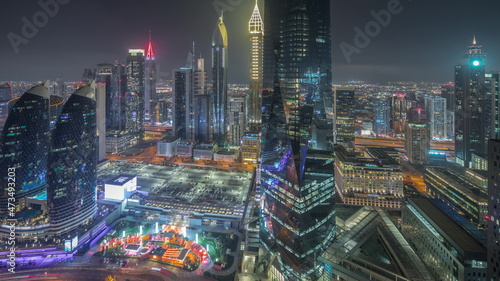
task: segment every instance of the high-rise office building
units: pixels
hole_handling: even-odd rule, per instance
[[[391,124],[392,130],[396,136],[404,136],[406,129],[408,121],[408,112],[415,103],[406,98],[404,93],[397,93],[393,95],[391,102]]]
[[[0,84],[0,100],[10,100],[12,97],[12,88],[10,84],[8,83],[3,83],[5,84]]]
[[[500,140],[496,139],[491,139],[489,142],[488,165],[489,166],[488,173],[488,213],[487,217],[488,241],[488,280],[500,280],[500,234],[498,230],[500,229]]]
[[[96,129],[97,129],[96,133],[98,141],[97,142],[97,161],[102,161],[106,159],[106,107],[107,87],[107,83],[96,83],[95,86],[96,115]]]
[[[94,70],[89,68],[85,68],[82,77],[82,81],[80,81],[84,84],[87,84],[91,82],[91,81],[95,79],[95,75]]]
[[[192,68],[184,67],[186,68],[174,69],[172,74],[173,83],[172,94],[173,92],[172,103],[172,129],[175,136],[187,140],[189,139],[188,131],[190,130],[191,118],[190,103],[193,103],[192,74]]]
[[[97,161],[96,112],[95,88],[91,85],[82,87],[74,92],[64,105],[53,133],[47,168],[47,201],[51,226],[60,233],[68,232],[82,225],[94,216],[96,209]]]
[[[355,99],[355,89],[352,87],[348,87],[344,88],[334,88],[334,143],[343,145],[350,150],[354,149],[355,120],[356,116],[355,115],[356,104]]]
[[[454,112],[455,105],[454,92],[455,87],[454,83],[450,83],[452,82],[442,85],[441,90],[441,97],[446,99],[447,112],[448,111],[450,111]]]
[[[447,101],[445,98],[437,97],[426,97],[425,100],[425,107],[427,116],[427,120],[430,130],[431,138],[436,139],[443,139],[447,138],[447,125],[446,127],[447,121]]]
[[[384,136],[388,135],[391,131],[390,125],[391,117],[391,111],[390,100],[386,97],[379,97],[374,101],[373,114],[373,127],[374,133],[378,136]]]
[[[272,259],[270,272],[290,280],[316,280],[318,273],[316,269],[316,259],[329,245],[335,235],[335,214],[332,147],[325,143],[311,143],[313,129],[331,126],[330,133],[333,138],[333,127],[326,111],[333,108],[331,85],[331,53],[330,0],[305,0],[297,1],[271,0],[265,2],[264,73],[264,87],[270,88],[276,86],[271,94],[263,93],[263,121],[261,163],[261,218],[260,235],[262,244],[266,250],[278,255],[278,259]],[[319,147],[330,150],[322,152],[311,150]]]
[[[194,140],[200,143],[209,143],[211,138],[210,129],[211,120],[210,115],[211,114],[210,107],[210,97],[207,92],[207,73],[205,70],[205,63],[203,58],[199,58],[194,72]]]
[[[2,132],[0,143],[0,200],[1,204],[0,208],[2,220],[8,218],[7,213],[8,207],[7,200],[10,192],[14,194],[16,208],[14,212],[17,219],[17,214],[24,210],[24,200],[27,198],[35,198],[42,195],[46,189],[46,173],[48,152],[50,145],[50,120],[49,112],[50,100],[49,86],[50,82],[47,82],[42,85],[38,85],[32,88],[22,95],[15,103],[10,111],[9,115]],[[42,207],[38,210],[34,210],[34,217],[43,216]],[[12,186],[12,180],[8,180],[9,175],[15,174],[15,184]],[[25,225],[25,220],[19,217],[18,224]],[[13,187],[14,191],[9,191],[9,187]]]
[[[330,14],[326,11],[330,10],[330,1],[323,0],[319,1],[303,0],[297,1],[275,0],[265,2],[264,35],[264,88],[273,88],[276,69],[280,81],[282,94],[285,98],[287,110],[292,120],[298,121],[300,117],[298,101],[303,100],[309,105],[314,105],[314,126],[321,127],[330,127],[327,140],[331,143],[332,132],[333,106],[331,60],[331,37]],[[280,50],[278,62],[275,61],[275,50]],[[326,145],[322,143],[316,143],[317,148],[325,149]],[[296,121],[289,124],[293,127],[297,126]]]
[[[487,96],[491,97],[491,117],[492,121],[490,125],[489,132],[489,137],[495,139],[500,139],[500,109],[499,105],[500,95],[500,72],[493,72],[485,74],[485,89]]]
[[[132,142],[137,142],[143,138],[144,130],[143,124],[144,120],[144,86],[145,76],[144,72],[145,68],[144,66],[145,62],[145,53],[144,49],[129,49],[129,55],[127,58],[127,79],[126,102],[126,129],[132,137]]]
[[[229,105],[228,110],[229,137],[229,144],[233,146],[241,146],[241,139],[245,131],[246,121],[246,95],[242,94],[230,94],[228,104]]]
[[[219,18],[214,31],[212,39],[212,76],[213,80],[212,84],[213,92],[212,96],[213,98],[213,141],[220,147],[225,147],[227,143],[228,117],[227,109],[228,105],[227,70],[228,72],[228,40],[227,31],[223,21],[223,17],[222,14]]]
[[[407,124],[405,144],[406,151],[406,155],[411,163],[420,164],[429,164],[430,136],[430,131],[426,124],[411,123]]]
[[[263,41],[264,29],[263,22],[258,5],[258,0],[257,0],[249,22],[250,44],[250,95],[248,103],[248,122],[254,124],[260,124],[262,116],[262,101],[261,92],[263,85]]]
[[[487,152],[487,129],[485,125],[491,118],[487,111],[488,105],[486,105],[492,101],[487,99],[484,89],[485,73],[485,64],[486,56],[482,51],[482,45],[478,45],[474,37],[472,45],[467,48],[467,53],[458,65],[455,66],[455,146],[456,162],[468,168],[473,154],[484,156]]]
[[[317,257],[330,245],[335,235],[335,196],[333,164],[333,157],[331,151],[313,151],[308,148],[308,138],[297,138],[289,134],[298,133],[291,130],[283,104],[280,88],[276,87],[274,92],[263,99],[264,105],[260,177],[261,181],[261,216],[260,235],[261,243],[270,256],[279,257],[275,259],[268,256],[269,267],[266,273],[272,275],[271,279],[280,278],[287,280],[317,280],[318,276],[316,261]],[[310,118],[300,120],[311,126],[312,122]],[[312,111],[312,106],[303,109],[305,113]]]
[[[144,75],[145,79],[144,84],[144,120],[148,122],[154,122],[155,118],[155,109],[157,101],[156,87],[157,77],[157,71],[154,53],[151,38],[151,31],[149,35],[149,40],[144,67],[145,65]]]

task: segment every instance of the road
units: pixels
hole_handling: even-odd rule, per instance
[[[380,146],[398,148],[405,148],[405,143],[403,140],[395,139],[384,139],[364,138],[355,138],[355,144],[361,146]],[[431,142],[431,150],[439,150],[454,151],[454,142]]]

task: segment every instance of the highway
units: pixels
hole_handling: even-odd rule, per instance
[[[398,139],[385,139],[365,138],[361,138],[357,137],[355,140],[355,145],[362,146],[378,146],[398,148],[405,148],[405,141]],[[454,151],[454,142],[445,141],[441,142],[431,141],[431,150],[439,150]]]

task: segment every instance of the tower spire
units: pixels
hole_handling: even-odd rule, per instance
[[[476,36],[474,34],[473,41],[473,45],[476,45],[477,44],[476,40]]]
[[[152,44],[151,34],[151,30],[149,30],[149,42],[147,52],[146,58],[149,59],[153,59],[155,58],[154,55]]]

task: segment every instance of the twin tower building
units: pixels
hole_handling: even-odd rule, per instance
[[[0,136],[0,178],[5,179],[0,181],[0,209],[0,233],[7,233],[9,226],[13,223],[16,227],[16,235],[29,237],[33,239],[44,237],[62,237],[91,221],[96,211],[96,175],[97,153],[95,83],[78,88],[64,104],[62,98],[49,95],[49,82],[46,83],[33,87],[12,103],[7,121]]]

